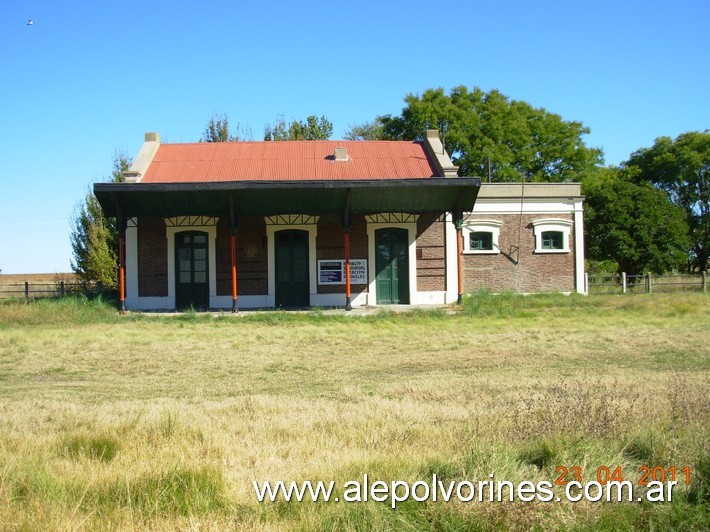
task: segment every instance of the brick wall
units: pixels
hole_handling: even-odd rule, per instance
[[[341,225],[329,223],[319,223],[316,241],[316,260],[325,260],[329,259],[344,260],[345,256],[344,247],[344,231]],[[350,231],[350,259],[368,259],[367,227],[363,216],[354,216]],[[317,285],[317,294],[345,293],[345,285]],[[351,289],[351,294],[353,298],[359,294],[367,292],[367,285],[352,284]]]
[[[237,265],[238,295],[265,295],[268,291],[268,271],[266,237],[266,227],[263,217],[241,217],[237,235]],[[228,223],[226,219],[220,219],[217,228],[216,257],[216,287],[218,296],[231,295],[231,243]]]
[[[485,287],[493,292],[509,290],[526,293],[544,291],[555,291],[570,292],[574,291],[575,267],[574,261],[575,243],[574,226],[570,230],[569,253],[535,253],[535,235],[531,221],[546,217],[541,215],[523,215],[521,229],[521,218],[517,215],[487,215],[472,217],[468,219],[493,219],[503,222],[500,229],[499,244],[501,253],[490,255],[478,255],[464,254],[463,262],[464,268],[464,292],[470,293]],[[561,215],[555,214],[554,217],[573,221],[572,215]],[[520,241],[519,262],[514,261],[519,256],[510,246],[517,246]]]
[[[446,261],[445,238],[445,222],[439,221],[440,215],[435,213],[421,214],[417,222],[416,263],[417,278],[416,283],[417,291],[446,291]]]
[[[516,252],[511,253],[511,246],[517,246],[520,217],[516,215],[485,215],[477,218],[496,219],[502,222],[499,241],[500,255],[464,255],[464,292],[472,292],[483,287],[495,292],[510,290],[522,292],[551,291],[574,292],[574,226],[570,232],[570,253],[536,254],[532,221],[544,217],[540,215],[523,215],[519,262],[515,264]],[[138,222],[138,243],[139,297],[164,297],[168,295],[167,249],[166,228],[161,217],[139,217]],[[240,295],[265,295],[268,290],[268,271],[265,221],[260,217],[244,217],[240,222],[237,238],[238,291]],[[445,291],[446,285],[445,222],[439,221],[439,214],[422,214],[417,221],[417,237],[416,266],[418,291]],[[217,228],[216,257],[217,295],[231,295],[231,254],[229,229],[226,220],[220,220]],[[339,224],[323,223],[318,226],[316,245],[316,260],[344,259],[343,229]],[[367,226],[363,217],[355,217],[350,233],[350,255],[352,259],[375,259],[368,256]],[[316,285],[318,294],[344,293],[344,285]],[[353,297],[367,291],[367,285],[351,285]],[[555,215],[555,217],[573,220],[572,215]]]
[[[137,227],[138,239],[138,291],[140,297],[164,297],[168,295],[167,254],[167,244],[165,223],[161,217],[138,217]]]

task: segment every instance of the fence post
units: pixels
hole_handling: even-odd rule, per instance
[[[707,291],[707,273],[708,272],[705,271],[701,272],[702,287],[702,291],[705,292]]]
[[[24,286],[24,291],[26,303],[29,303],[29,282],[25,281]]]
[[[62,280],[60,283],[60,296],[63,297],[65,296],[65,282]]]
[[[589,294],[589,276],[588,272],[585,272],[584,275],[584,279],[585,293]]]
[[[647,275],[647,291],[648,293],[652,293],[652,274],[649,272]]]
[[[621,275],[622,277],[622,293],[625,294],[627,293],[627,279],[625,271],[624,273],[623,271]]]

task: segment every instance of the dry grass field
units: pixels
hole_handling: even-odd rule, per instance
[[[0,304],[0,526],[3,530],[146,529],[402,530],[517,529],[707,529],[710,525],[710,300],[704,293],[581,297],[478,294],[453,316],[441,311],[350,317],[341,314],[266,312],[241,317],[186,314],[170,317],[118,315],[109,304],[81,299]],[[625,479],[639,481],[639,466],[690,467],[691,484],[680,483],[671,503],[507,502],[406,502],[392,510],[388,502],[257,502],[253,480],[336,480],[339,484],[363,478],[415,481],[437,477],[449,480],[507,479],[513,482],[555,480],[557,466],[580,466],[587,481],[600,466],[622,467]]]
[[[62,282],[66,284],[67,291],[75,289],[80,280],[74,273],[37,273],[35,274],[0,274],[0,299],[21,299],[25,298],[25,283],[28,283],[28,296],[33,299],[43,297],[55,297],[61,292],[60,285]]]
[[[33,283],[50,283],[63,280],[66,281],[74,281],[78,280],[77,276],[73,273],[39,273],[35,274],[0,274],[0,285],[7,284],[12,284],[28,282]]]

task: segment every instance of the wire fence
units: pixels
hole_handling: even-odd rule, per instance
[[[0,284],[0,300],[5,299],[23,299],[28,302],[34,299],[43,298],[59,298],[68,296],[85,295],[89,296],[99,294],[103,292],[104,288],[100,282],[94,282],[86,283],[74,281],[34,282],[20,282],[4,283]]]
[[[659,292],[663,293],[681,291],[694,291],[707,292],[707,272],[696,274],[677,274],[655,275],[650,274],[638,275],[628,275],[624,273],[617,275],[593,275],[585,274],[587,293],[592,294],[635,293],[648,293]]]

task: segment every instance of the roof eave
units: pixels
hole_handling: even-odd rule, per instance
[[[294,214],[330,214],[342,212],[347,191],[351,191],[350,213],[405,212],[437,212],[472,209],[481,183],[480,178],[430,179],[409,179],[348,180],[336,181],[327,180],[249,181],[190,183],[100,183],[94,185],[94,191],[106,215],[113,217],[127,217],[143,215],[227,215],[232,204],[238,213],[253,215]]]

